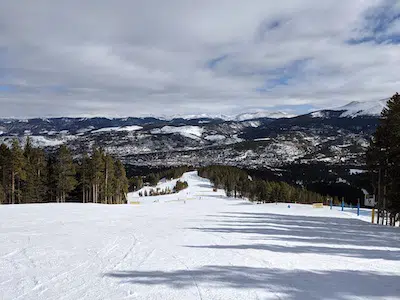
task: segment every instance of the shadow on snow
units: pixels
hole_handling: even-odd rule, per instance
[[[246,250],[250,249],[270,251],[280,253],[296,253],[323,254],[347,257],[357,257],[367,259],[378,259],[396,261],[400,260],[399,244],[400,238],[400,229],[369,224],[355,219],[283,215],[264,213],[256,213],[224,212],[216,215],[208,215],[204,221],[213,224],[209,227],[201,227],[189,228],[200,232],[218,234],[225,240],[242,242],[246,238],[249,242],[244,244],[216,245],[191,245],[183,246],[192,248],[229,249]],[[174,288],[185,288],[193,285],[194,279],[200,286],[204,284],[212,287],[265,290],[286,295],[284,299],[321,299],[326,297],[336,299],[348,299],[352,296],[365,297],[379,297],[383,299],[400,295],[400,276],[377,273],[346,270],[310,271],[300,270],[285,270],[270,268],[258,268],[243,266],[214,266],[210,265],[191,270],[182,270],[166,272],[160,271],[115,271],[104,275],[120,279],[125,283],[148,285],[165,285]],[[281,241],[284,245],[276,245],[271,241]],[[290,245],[289,241],[298,243],[299,245]],[[376,249],[366,248],[366,246],[380,248]],[[389,252],[388,247],[395,248]]]

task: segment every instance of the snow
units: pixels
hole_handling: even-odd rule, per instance
[[[315,111],[317,112],[312,112],[311,115],[312,118],[324,118],[328,117],[328,114],[324,113],[326,112],[320,111]]]
[[[214,135],[209,135],[204,137],[204,139],[211,141],[218,141],[226,139],[227,138],[223,135],[219,135],[218,134]]]
[[[298,299],[302,300],[331,299],[353,300],[360,299],[400,299],[400,228],[396,228],[369,224],[368,216],[357,216],[350,211],[341,212],[339,208],[313,208],[309,205],[291,204],[272,204],[258,205],[225,197],[223,191],[213,192],[210,183],[193,172],[183,175],[189,184],[186,201],[177,197],[172,201],[122,205],[78,204],[40,204],[0,206],[0,299],[209,299]]]
[[[386,104],[387,100],[380,100],[378,101],[368,101],[362,102],[358,101],[354,101],[344,106],[334,109],[335,110],[344,110],[346,111],[341,114],[341,117],[351,117],[353,118],[359,116],[366,116],[364,115],[373,116],[380,116],[380,115],[382,111],[386,106]]]
[[[189,138],[194,139],[199,139],[202,135],[204,131],[204,127],[194,126],[177,126],[179,127],[173,126],[163,126],[165,127],[153,129],[151,132],[153,134],[167,134],[176,133]]]
[[[220,119],[226,121],[243,121],[256,119],[261,118],[272,118],[276,119],[283,118],[291,118],[297,115],[292,114],[282,111],[274,111],[259,109],[256,110],[250,110],[249,112],[243,113],[236,115],[230,114],[232,115],[220,114],[210,114],[206,113],[198,114],[178,115],[166,116],[158,116],[157,118],[168,120],[176,119],[178,118],[187,120],[196,119]]]
[[[367,172],[366,170],[358,169],[350,169],[349,172],[350,175],[354,175],[361,174]]]
[[[107,132],[118,131],[116,132],[127,131],[136,131],[141,129],[144,127],[134,125],[133,126],[115,127],[107,127],[91,131],[93,132],[91,133]]]
[[[133,203],[140,202],[140,204],[146,204],[158,202],[167,202],[183,200],[188,198],[191,194],[189,189],[182,190],[178,193],[171,194],[165,195],[141,197],[139,195],[140,192],[143,196],[146,191],[149,196],[150,191],[152,190],[156,191],[157,189],[162,190],[166,190],[167,188],[172,192],[178,180],[185,181],[189,181],[192,173],[186,173],[180,178],[171,180],[167,180],[163,179],[155,186],[148,186],[144,187],[136,192],[128,193],[128,202]]]
[[[33,145],[37,147],[52,147],[59,146],[65,143],[65,140],[63,139],[51,139],[44,136],[32,136],[30,137]]]
[[[245,113],[237,115],[234,119],[237,121],[242,121],[255,119],[262,118],[272,118],[276,119],[283,118],[291,118],[295,116],[295,115],[284,112],[278,111],[274,111],[260,110],[258,111]]]
[[[246,121],[242,122],[242,126],[243,125],[247,127],[251,127],[256,128],[260,126],[261,126],[261,122],[260,121],[256,121],[252,120],[254,121],[249,120],[251,121]]]

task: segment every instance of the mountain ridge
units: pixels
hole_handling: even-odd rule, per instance
[[[342,116],[343,117],[370,115],[379,116],[381,112],[386,105],[387,99],[380,99],[382,100],[366,101],[354,101],[350,102],[345,105],[338,107],[325,108],[302,114],[295,114],[283,111],[276,111],[264,109],[252,110],[234,115],[220,114],[210,114],[206,113],[194,114],[182,114],[167,116],[163,115],[159,116],[154,115],[121,117],[107,117],[103,116],[83,117],[62,117],[43,117],[21,118],[0,118],[0,121],[4,122],[11,121],[27,122],[30,120],[42,120],[48,122],[52,120],[58,120],[62,119],[69,120],[73,119],[74,120],[84,121],[92,119],[124,120],[132,119],[145,120],[151,120],[170,121],[183,119],[184,120],[193,120],[208,119],[228,121],[244,121],[265,118],[275,119],[286,118],[291,118],[302,115],[305,115],[322,111],[345,111]]]

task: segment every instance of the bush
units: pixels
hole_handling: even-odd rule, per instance
[[[188,187],[188,183],[185,181],[181,182],[183,181],[178,180],[173,190],[174,190],[175,193],[185,189]]]

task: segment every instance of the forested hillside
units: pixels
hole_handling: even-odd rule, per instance
[[[314,192],[282,182],[267,181],[258,179],[254,180],[244,171],[236,167],[224,166],[210,166],[199,169],[199,175],[201,176],[210,179],[216,188],[223,188],[228,196],[239,197],[245,197],[252,201],[262,202],[264,203],[273,202],[310,203],[326,201],[326,197]]]
[[[48,154],[43,150],[32,146],[29,137],[23,148],[15,139],[10,147],[4,144],[0,145],[0,203],[6,204],[48,202],[59,202],[74,201],[115,204],[125,202],[128,188],[128,182],[123,164],[118,160],[107,154],[102,149],[94,149],[91,155],[85,154],[78,160],[74,160],[69,149],[63,144],[54,154]]]

